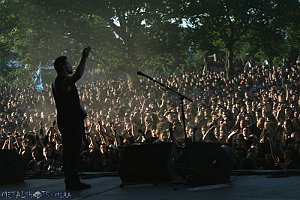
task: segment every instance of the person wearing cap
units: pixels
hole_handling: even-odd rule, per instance
[[[72,66],[68,61],[66,56],[59,56],[54,62],[54,67],[58,75],[52,85],[52,89],[57,111],[57,122],[58,128],[62,136],[63,152],[63,166],[65,178],[65,186],[66,190],[78,190],[89,189],[91,186],[80,181],[78,174],[78,165],[82,141],[85,132],[84,123],[84,119],[86,118],[87,114],[80,104],[80,101],[76,85],[75,84],[82,76],[84,72],[87,59],[92,48],[88,47],[83,49],[82,56],[79,64],[74,73],[73,72]]]

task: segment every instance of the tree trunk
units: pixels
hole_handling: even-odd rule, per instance
[[[124,49],[125,49],[125,61],[123,69],[127,77],[127,84],[130,91],[137,88],[139,84],[139,78],[137,74],[138,69],[136,67],[136,55],[132,53],[131,49],[133,49],[132,44],[132,43],[134,43],[129,40],[131,39],[130,37],[126,37],[126,41],[129,41],[125,43],[128,44]]]
[[[228,45],[227,47],[227,51],[226,53],[227,55],[225,67],[226,73],[226,78],[228,79],[232,79],[234,77],[234,73],[233,58],[233,45]]]
[[[128,82],[127,82],[129,90],[132,91],[132,90],[137,88],[139,84],[139,78],[137,74],[137,71],[139,71],[132,68],[126,68],[128,69],[124,69],[124,73],[128,76],[127,77]]]

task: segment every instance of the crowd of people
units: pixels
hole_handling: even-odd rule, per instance
[[[154,79],[172,88],[190,98],[193,102],[185,100],[184,105],[185,126],[182,125],[183,118],[180,97],[175,93],[162,87],[145,77],[139,77],[138,87],[129,88],[126,80],[108,78],[101,80],[92,77],[99,76],[98,70],[86,70],[86,79],[77,84],[81,101],[89,116],[85,120],[85,134],[82,146],[79,165],[81,171],[110,171],[117,170],[122,151],[126,145],[136,145],[166,142],[174,142],[179,154],[189,142],[210,142],[228,146],[231,150],[235,169],[293,169],[300,168],[300,64],[294,64],[287,66],[262,66],[252,63],[251,67],[246,67],[231,80],[226,79],[224,72],[200,71],[186,71],[168,76],[155,76]],[[58,172],[62,170],[62,151],[63,147],[60,133],[57,127],[54,100],[51,91],[51,83],[44,83],[44,91],[38,92],[31,86],[1,85],[0,90],[0,148],[16,150],[28,164],[28,171],[35,172]]]

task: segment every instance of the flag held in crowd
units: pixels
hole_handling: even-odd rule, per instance
[[[43,87],[42,81],[41,70],[41,63],[40,63],[38,68],[34,73],[34,84],[36,91],[41,92],[42,92],[44,88]]]

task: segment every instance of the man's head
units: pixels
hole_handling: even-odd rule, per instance
[[[57,73],[61,75],[65,75],[72,74],[73,72],[72,65],[67,61],[67,57],[65,56],[61,56],[57,58],[56,58],[54,62],[54,67]]]

